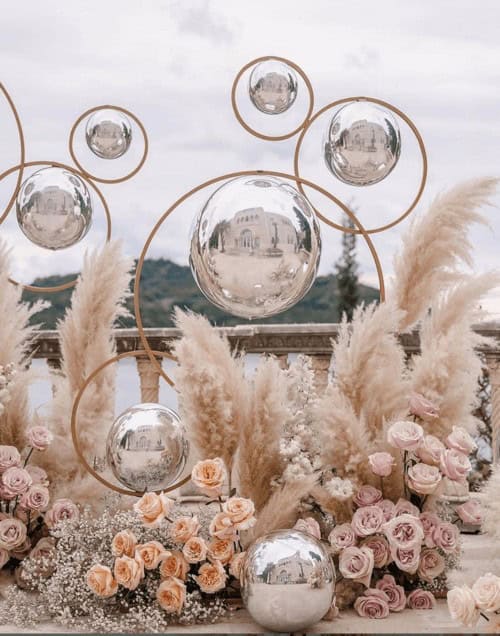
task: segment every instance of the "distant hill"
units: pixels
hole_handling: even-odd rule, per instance
[[[165,259],[151,259],[144,262],[141,289],[141,306],[143,322],[146,327],[172,327],[172,311],[175,305],[203,314],[217,325],[233,325],[251,322],[240,318],[226,314],[211,304],[200,292],[188,266],[181,266]],[[261,323],[339,322],[336,281],[334,275],[318,276],[310,291],[303,300],[289,310],[276,316],[257,321]],[[36,316],[36,323],[43,322],[44,328],[49,329],[55,328],[57,321],[62,318],[71,298],[72,289],[55,294],[36,294],[24,292],[23,299],[31,302],[38,298],[44,298],[50,302],[51,306]],[[54,286],[69,281],[74,275],[54,276],[36,279],[33,284],[41,286]],[[360,285],[360,299],[368,303],[379,299],[378,290],[365,285]],[[120,327],[135,327],[134,317],[121,321]],[[132,300],[128,306],[132,311]]]

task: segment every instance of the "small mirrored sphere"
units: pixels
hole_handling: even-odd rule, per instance
[[[321,248],[319,226],[313,209],[305,197],[287,182],[264,174],[257,176],[236,178],[220,186],[207,201],[196,221],[191,238],[190,261],[192,271],[199,288],[211,302],[227,313],[246,318],[261,318],[274,315],[291,307],[304,297],[314,281],[318,267]]]
[[[115,109],[100,109],[90,116],[87,122],[86,129],[86,139],[88,146],[93,153],[99,157],[105,159],[115,159],[122,156],[129,149],[132,138],[132,129],[130,121],[124,113]]]
[[[26,179],[22,185],[16,201],[17,220],[20,228],[27,238],[38,246],[53,250],[57,250],[69,247],[79,242],[87,233],[91,227],[92,217],[92,207],[91,196],[85,183],[80,177],[66,169],[55,167],[47,167],[36,172]]]
[[[251,72],[249,80],[249,95],[252,102],[258,110],[266,114],[279,114],[284,112],[292,106],[297,96],[298,83],[295,71],[288,65],[276,60],[267,60],[256,65]]]
[[[240,579],[242,599],[249,613],[256,622],[267,629],[279,632],[292,632],[304,629],[321,620],[330,608],[334,597],[335,581],[335,572],[333,562],[323,544],[312,536],[296,530],[280,530],[259,538],[249,548],[241,570]]]
[[[339,109],[332,118],[324,144],[324,156],[328,169],[341,181],[354,186],[365,186],[377,183],[386,177],[396,165],[401,151],[401,140],[399,127],[391,112],[371,102],[361,101],[348,104]]]
[[[119,482],[135,491],[158,490],[171,486],[180,476],[185,466],[189,451],[189,445],[184,428],[177,414],[168,408],[157,403],[141,403],[128,409],[116,418],[108,434],[106,448],[108,463]]]

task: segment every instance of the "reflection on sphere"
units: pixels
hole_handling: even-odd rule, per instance
[[[93,114],[89,119],[86,126],[86,138],[87,144],[93,153],[99,157],[105,159],[115,159],[120,157],[126,153],[130,146],[132,138],[132,129],[128,117],[120,111],[113,109],[100,109]]]
[[[282,62],[275,60],[269,60],[260,63],[255,66],[252,71],[249,80],[249,95],[252,102],[257,109],[266,114],[281,114],[290,108],[296,99],[298,86],[297,77],[293,69],[288,65]]]

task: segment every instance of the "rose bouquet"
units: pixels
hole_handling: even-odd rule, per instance
[[[500,577],[489,573],[478,578],[471,587],[464,585],[459,587],[455,587],[448,592],[447,599],[449,611],[452,617],[466,627],[471,627],[475,626],[481,616],[489,622],[493,632],[497,633],[500,626]]]

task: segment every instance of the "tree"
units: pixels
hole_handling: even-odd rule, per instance
[[[356,257],[356,235],[348,232],[344,232],[342,238],[342,253],[335,265],[336,279],[338,295],[338,305],[339,319],[345,313],[349,321],[352,319],[353,311],[359,301],[359,291],[358,268]],[[343,222],[344,227],[355,228],[353,221],[346,215]]]

